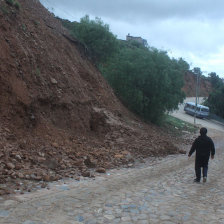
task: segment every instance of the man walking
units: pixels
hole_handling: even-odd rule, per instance
[[[210,155],[211,153],[211,159],[214,159],[215,151],[214,143],[213,142],[211,138],[207,136],[207,129],[203,127],[203,128],[200,129],[200,136],[196,138],[192,145],[191,149],[188,155],[189,158],[194,152],[196,150],[195,168],[196,180],[195,178],[194,182],[200,182],[201,176],[201,167],[203,170],[203,182],[206,182],[207,178],[208,167],[208,163]]]

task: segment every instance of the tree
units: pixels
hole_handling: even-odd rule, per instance
[[[213,72],[209,74],[209,78],[211,82],[213,89],[213,90],[209,95],[208,99],[206,100],[205,104],[210,107],[211,111],[217,115],[222,117],[223,119],[224,117],[224,84],[222,80],[216,73]]]
[[[210,82],[211,82],[213,89],[215,89],[220,88],[223,84],[222,79],[221,81],[221,77],[220,79],[219,76],[214,72],[212,72],[208,74]]]
[[[207,100],[206,105],[208,105],[210,107],[211,111],[217,115],[222,117],[223,119],[224,117],[224,86],[222,87],[221,87],[215,91],[210,94]]]
[[[185,95],[181,90],[182,86],[184,85],[183,78],[184,71],[189,68],[188,64],[182,59],[177,60],[173,59],[170,59],[166,52],[158,50],[154,48],[136,47],[135,43],[133,46],[121,44],[119,53],[108,62],[102,69],[102,73],[114,89],[115,92],[127,107],[145,119],[155,122],[159,121],[165,112],[177,108],[178,104],[183,101]]]
[[[94,62],[98,65],[105,62],[110,57],[114,54],[117,50],[118,45],[116,37],[110,32],[109,25],[104,23],[100,18],[96,17],[95,20],[90,20],[89,16],[87,14],[85,17],[81,18],[80,23],[74,22],[73,23],[68,21],[69,20],[62,20],[64,26],[68,28],[71,32],[71,34],[86,46],[90,53]]]

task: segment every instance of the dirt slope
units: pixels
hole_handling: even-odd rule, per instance
[[[57,20],[36,0],[20,0],[20,10],[6,4],[4,0],[0,0],[0,142],[0,180],[3,185],[0,188],[0,193],[5,193],[6,184],[13,182],[17,183],[22,180],[48,181],[60,179],[64,176],[78,178],[79,175],[91,176],[90,168],[99,169],[100,173],[106,169],[123,164],[132,164],[136,158],[141,159],[148,156],[165,155],[179,152],[172,142],[178,141],[153,125],[147,125],[143,123],[124,108],[115,96],[112,90],[95,67],[88,59],[85,54],[85,50],[76,40],[72,39]],[[20,186],[16,187],[21,190]]]
[[[185,84],[183,88],[183,90],[185,93],[187,97],[191,97],[195,96],[196,88],[196,76],[191,72],[187,72],[184,77],[184,80]],[[199,81],[199,87],[200,85],[199,93],[198,93],[200,97],[207,97],[212,90],[212,87],[210,82],[203,76],[202,76]]]

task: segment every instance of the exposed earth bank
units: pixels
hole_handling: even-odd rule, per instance
[[[31,191],[32,187],[28,187],[24,182],[32,180],[34,185],[40,181],[53,181],[66,177],[78,179],[82,176],[92,177],[95,171],[103,172],[107,169],[123,165],[132,166],[135,161],[151,156],[163,156],[178,153],[183,149],[177,147],[178,143],[187,143],[188,139],[180,140],[170,135],[153,124],[146,124],[129,112],[119,101],[115,96],[113,92],[94,65],[89,61],[84,48],[77,40],[72,39],[56,18],[51,14],[37,0],[20,0],[20,10],[1,0],[0,5],[0,183],[0,194],[11,193],[16,189],[20,192]],[[43,182],[42,187],[47,186]]]
[[[184,82],[185,84],[182,90],[184,91],[187,97],[195,97],[196,93],[196,87],[197,79],[196,75],[191,72],[186,72],[185,76],[184,77]],[[211,83],[206,77],[202,76],[200,76],[199,82],[199,86],[198,95],[201,97],[208,97],[209,95],[212,91],[212,87]]]

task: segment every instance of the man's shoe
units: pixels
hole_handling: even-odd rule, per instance
[[[196,183],[200,183],[200,180],[196,178],[197,179],[194,179],[195,184]]]
[[[203,182],[204,184],[207,180],[207,177],[203,177]]]

